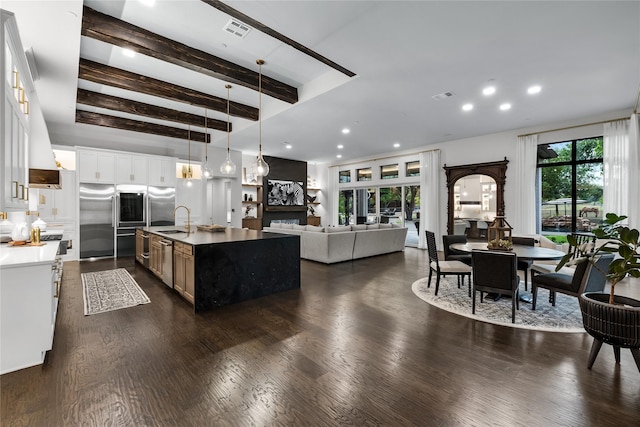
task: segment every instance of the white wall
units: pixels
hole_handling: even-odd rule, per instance
[[[539,136],[539,143],[555,142],[587,137],[603,135],[603,124],[590,124],[595,122],[608,121],[628,117],[632,114],[630,110],[611,112],[595,116],[529,128],[523,128],[505,132],[449,141],[425,146],[406,154],[388,153],[368,159],[358,159],[355,163],[326,165],[327,171],[330,166],[338,166],[340,170],[385,164],[385,159],[379,160],[387,156],[402,158],[417,158],[419,152],[437,149],[441,150],[441,159],[442,165],[452,166],[497,161],[505,159],[509,160],[505,189],[505,215],[510,224],[517,230],[521,219],[513,217],[514,205],[518,189],[514,187],[515,179],[515,159],[517,139],[518,135],[541,132]],[[446,176],[443,168],[441,174],[442,189],[439,202],[441,215],[440,222],[442,226],[441,233],[446,233],[447,217],[447,199]],[[352,186],[365,185],[374,185],[371,181],[363,183],[353,182],[355,178],[352,170]],[[389,180],[384,180],[384,184],[391,184]]]

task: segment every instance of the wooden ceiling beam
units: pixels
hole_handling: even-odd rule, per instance
[[[237,19],[263,33],[268,35],[321,62],[350,77],[356,76],[355,73],[336,63],[316,52],[312,50],[254,19],[231,7],[219,0],[201,0],[204,2],[230,16]]]
[[[111,110],[125,112],[131,114],[180,123],[205,128],[205,117],[199,115],[153,105],[114,96],[95,92],[79,88],[77,94],[77,103]],[[227,130],[227,121],[208,118],[206,128],[226,132]],[[232,124],[229,122],[229,131],[232,131]]]
[[[228,82],[258,90],[258,73],[205,52],[167,38],[84,6],[81,35],[114,45],[130,49],[144,55],[152,57]],[[268,77],[263,74],[262,79],[262,93],[292,104],[298,102],[298,95],[297,88]]]
[[[80,58],[78,78],[106,85],[120,88],[189,104],[196,105],[220,112],[227,113],[227,100],[188,88],[180,86],[99,63],[82,58]],[[231,101],[230,106],[230,115],[256,121],[260,115],[257,108]]]
[[[189,133],[188,129],[178,128],[119,117],[98,113],[80,110],[76,110],[76,122],[92,125],[144,133],[157,135],[187,140],[189,139]],[[206,142],[210,143],[211,135],[191,130],[190,135],[190,139],[194,142],[205,142],[205,134],[206,136]]]

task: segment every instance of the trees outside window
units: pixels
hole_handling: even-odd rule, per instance
[[[544,234],[575,232],[589,232],[601,223],[604,214],[602,210],[603,184],[603,138],[598,136],[590,138],[539,145],[538,149],[539,203],[539,230]]]

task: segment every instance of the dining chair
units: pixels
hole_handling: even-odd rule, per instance
[[[450,245],[459,243],[462,244],[467,244],[467,237],[464,235],[442,235],[443,243],[443,247],[444,257],[445,261],[451,261],[455,260],[460,261],[468,265],[471,265],[471,256],[469,253],[454,249],[450,249]]]
[[[605,275],[614,257],[613,254],[597,255],[597,260],[589,262],[588,260],[578,263],[573,274],[569,274],[557,272],[540,274],[536,274],[532,269],[532,310],[536,310],[538,289],[543,288],[548,289],[550,293],[549,300],[554,308],[556,300],[555,296],[557,292],[576,297],[585,292],[603,292],[606,284],[606,279]]]
[[[571,234],[576,240],[577,246],[570,245],[568,249],[567,253],[572,253],[572,260],[579,256],[583,256],[593,251],[595,247],[596,236],[592,234],[576,233]],[[534,262],[530,269],[533,270],[540,274],[556,272],[557,263]],[[573,274],[574,267],[563,266],[559,272],[566,274]],[[585,248],[586,251],[581,250],[581,246],[586,243],[590,244]]]
[[[519,283],[520,279],[517,273],[517,259],[516,254],[511,252],[498,251],[472,250],[473,276],[473,283],[472,314],[475,314],[476,300],[476,292],[480,291],[480,301],[483,302],[483,292],[495,293],[503,295],[511,295],[512,301],[512,312],[511,321],[515,324],[515,310],[519,308]]]
[[[518,258],[517,265],[518,270],[524,272],[524,279],[525,291],[527,290],[529,270],[530,270],[533,264],[533,260],[519,259]],[[512,242],[514,245],[531,246],[535,246],[535,239],[528,237],[512,237]]]
[[[468,292],[471,293],[471,277],[472,268],[468,265],[456,260],[444,261],[439,261],[436,244],[435,235],[432,231],[425,230],[427,242],[427,246],[429,258],[429,274],[428,287],[430,287],[433,273],[436,272],[436,279],[435,294],[437,297],[441,276],[454,275],[458,277],[458,287],[460,287],[460,278],[464,286],[464,277],[467,277],[468,281]]]

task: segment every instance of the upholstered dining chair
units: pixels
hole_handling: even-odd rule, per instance
[[[576,233],[571,234],[576,240],[577,246],[570,245],[567,253],[572,253],[572,258],[575,258],[579,256],[583,256],[593,251],[595,247],[596,236],[592,234]],[[532,272],[534,270],[538,273],[542,274],[555,272],[557,263],[538,262],[534,262],[531,268]],[[567,274],[573,274],[574,267],[563,266],[559,272]],[[581,246],[585,243],[591,244],[586,249],[586,251],[582,251]]]
[[[471,277],[472,268],[468,265],[456,260],[446,261],[439,261],[436,244],[435,235],[432,231],[425,230],[427,241],[427,246],[429,257],[429,274],[428,287],[430,287],[433,273],[436,273],[435,295],[437,296],[439,288],[440,280],[440,276],[454,275],[458,277],[458,287],[460,287],[460,278],[462,281],[462,285],[464,285],[464,277],[467,277],[468,281],[469,295],[471,292]]]
[[[606,284],[606,279],[605,275],[613,258],[613,254],[597,255],[597,260],[590,262],[587,261],[578,263],[572,275],[558,272],[541,274],[537,274],[532,269],[532,310],[536,309],[538,289],[543,288],[548,289],[550,293],[549,299],[552,305],[555,306],[555,294],[557,292],[576,297],[585,292],[603,292]]]
[[[517,266],[518,270],[524,272],[524,280],[525,290],[527,290],[529,272],[533,264],[533,260],[528,260],[518,259]],[[528,237],[512,237],[512,242],[514,245],[533,246],[535,245],[535,239]]]
[[[520,279],[517,273],[517,259],[516,254],[511,252],[496,251],[472,250],[473,276],[473,284],[472,313],[475,314],[476,300],[476,292],[480,291],[480,301],[483,302],[483,292],[486,292],[511,295],[512,301],[512,323],[515,323],[515,310],[519,308],[519,283]]]
[[[442,235],[443,243],[443,247],[444,257],[445,261],[454,261],[452,260],[460,261],[468,265],[471,265],[471,255],[468,253],[453,249],[450,248],[450,245],[459,243],[463,244],[467,244],[467,237],[464,235]]]

